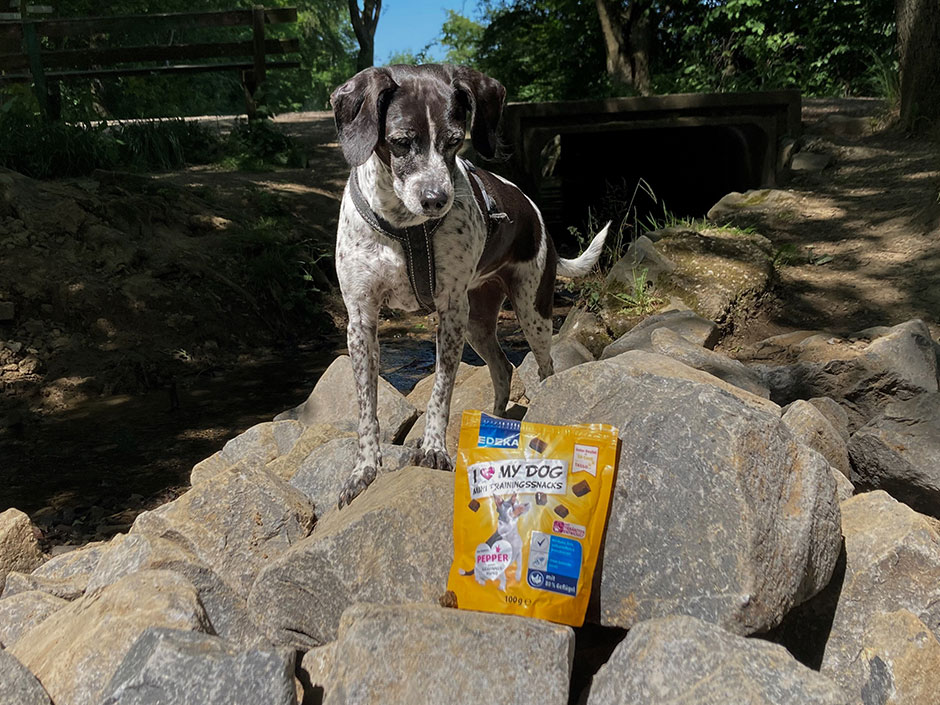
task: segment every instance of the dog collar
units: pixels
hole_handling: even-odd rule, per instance
[[[404,228],[397,228],[373,211],[362,192],[358,180],[357,169],[353,167],[349,180],[349,192],[356,210],[366,223],[375,231],[401,243],[404,250],[409,281],[420,308],[424,313],[430,313],[436,310],[433,295],[436,282],[433,243],[432,237],[445,218],[438,218],[421,224]]]

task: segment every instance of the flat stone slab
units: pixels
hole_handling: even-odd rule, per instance
[[[648,352],[656,352],[651,341],[652,332],[660,328],[668,328],[692,343],[710,349],[714,347],[718,340],[718,329],[714,322],[706,319],[691,311],[672,311],[654,315],[645,319],[604,349],[599,359],[607,359],[632,350],[642,350]]]
[[[911,399],[888,404],[883,413],[858,430],[849,441],[849,451],[855,471],[855,484],[864,489],[882,489],[918,511],[940,518],[940,392],[922,394]]]
[[[358,604],[347,609],[342,616],[336,641],[331,646],[327,663],[319,667],[313,685],[321,685],[326,703],[407,703],[415,705],[438,705],[442,703],[490,703],[497,693],[499,701],[516,705],[566,705],[575,635],[571,628],[540,620],[451,609],[425,605],[378,605]]]
[[[319,379],[307,400],[294,409],[286,411],[275,417],[275,421],[295,419],[305,425],[329,424],[341,430],[356,431],[358,427],[358,401],[350,357],[343,355],[336,358]],[[401,440],[418,415],[417,409],[402,394],[383,378],[377,377],[377,409],[380,428],[380,438],[382,442],[393,443]]]
[[[151,628],[141,634],[126,655],[107,686],[101,705],[166,705],[170,703],[197,703],[201,705],[229,705],[233,703],[253,703],[268,705],[296,705],[297,697],[294,682],[295,652],[285,649],[239,649],[219,637],[201,633],[162,628]]]
[[[162,626],[187,630],[207,631],[210,627],[196,590],[188,580],[173,571],[145,571],[128,576],[93,595],[84,596],[60,610],[23,635],[10,650],[39,680],[57,705],[99,705],[104,690],[125,655],[139,635],[149,627]]]
[[[342,613],[351,605],[359,602],[384,604],[410,602],[434,604],[445,591],[453,552],[452,514],[454,473],[410,466],[393,473],[381,474],[349,507],[331,511],[321,518],[314,532],[274,560],[259,574],[249,597],[249,611],[273,642],[305,650],[335,640]]]
[[[593,679],[587,705],[635,705],[639,703],[682,705],[715,705],[719,703],[746,703],[753,705],[849,705],[850,699],[835,682],[799,663],[783,647],[760,640],[735,636],[713,625],[690,617],[676,616],[639,623],[633,628]]]

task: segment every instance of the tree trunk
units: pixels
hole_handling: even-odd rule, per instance
[[[896,0],[896,15],[900,71],[900,117],[902,126],[909,130],[920,130],[940,121],[940,4],[935,0]]]
[[[370,67],[374,65],[374,37],[381,9],[382,0],[363,0],[363,8],[359,10],[359,0],[347,0],[352,24],[360,48],[357,57],[357,72]]]
[[[652,32],[649,9],[651,4],[649,0],[626,0],[625,6],[622,0],[595,0],[605,44],[607,60],[607,71],[613,86],[635,90],[642,95],[649,95],[650,89],[649,56]]]

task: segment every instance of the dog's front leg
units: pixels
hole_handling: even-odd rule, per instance
[[[377,470],[381,465],[381,454],[379,442],[379,427],[377,415],[377,392],[379,353],[377,333],[378,307],[366,302],[347,305],[349,319],[347,333],[347,343],[354,375],[359,407],[358,428],[358,450],[356,464],[340,494],[338,504],[340,508],[348,504],[356,497],[375,479]]]
[[[465,335],[469,313],[469,306],[467,297],[465,293],[452,299],[449,306],[440,308],[436,350],[436,369],[435,380],[426,414],[427,420],[418,458],[419,465],[445,470],[454,470],[454,464],[446,448],[446,433],[454,384],[457,370],[464,346]]]

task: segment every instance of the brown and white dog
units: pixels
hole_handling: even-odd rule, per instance
[[[333,92],[331,98],[340,144],[352,171],[342,201],[336,243],[336,271],[348,316],[347,342],[355,377],[359,406],[359,450],[356,464],[340,495],[338,506],[348,504],[372,482],[381,463],[377,411],[377,380],[379,372],[378,319],[382,305],[408,311],[432,308],[438,312],[436,376],[428,406],[425,430],[416,463],[450,471],[454,465],[444,445],[454,381],[465,338],[489,366],[495,392],[493,414],[504,415],[508,402],[512,366],[496,340],[498,311],[507,295],[537,361],[540,379],[551,375],[552,304],[556,272],[567,277],[583,276],[590,271],[602,252],[607,227],[594,238],[585,253],[573,261],[558,257],[538,209],[516,185],[456,157],[465,139],[467,116],[474,150],[487,159],[497,152],[497,130],[506,93],[501,83],[470,68],[441,65],[373,67],[360,72]],[[428,248],[416,256],[402,233],[416,226]],[[414,283],[423,258],[431,285]]]

